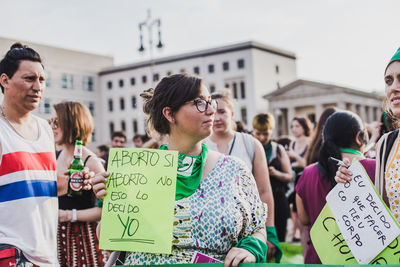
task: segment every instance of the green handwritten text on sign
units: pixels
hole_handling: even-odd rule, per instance
[[[325,205],[310,231],[310,236],[315,249],[320,259],[323,264],[358,264],[354,257],[342,235],[337,224],[333,214],[328,205]],[[400,235],[395,240],[370,262],[370,264],[400,264]]]
[[[172,238],[177,168],[177,161],[178,155],[177,151],[147,149],[125,148],[115,148],[110,150],[108,162],[108,170],[110,174],[106,183],[107,193],[104,199],[101,223],[100,242],[100,249],[157,253],[171,253]]]

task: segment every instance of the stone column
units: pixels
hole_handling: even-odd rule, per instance
[[[292,120],[295,116],[295,108],[293,107],[288,107],[287,112],[287,117],[288,133],[290,136],[290,125]]]
[[[366,110],[366,106],[364,105],[360,105],[360,112],[359,116],[360,116],[364,123],[368,121]]]
[[[320,103],[316,103],[314,107],[315,107],[315,119],[317,123],[324,109],[322,104]]]
[[[342,101],[338,102],[337,101],[336,107],[343,110],[346,110],[346,103]]]

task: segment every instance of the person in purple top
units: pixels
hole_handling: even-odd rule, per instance
[[[309,226],[310,230],[326,202],[326,196],[329,192],[336,184],[335,178],[337,167],[334,163],[328,160],[331,157],[338,159],[348,158],[351,162],[354,158],[361,162],[373,183],[375,176],[375,160],[371,159],[366,159],[363,154],[363,150],[368,140],[368,135],[360,117],[354,113],[347,111],[338,111],[330,116],[326,122],[323,131],[323,141],[319,155],[318,162],[305,168],[296,187],[296,199],[299,218],[302,224]],[[305,264],[320,264],[321,262],[313,246],[311,240],[306,252],[305,259]]]

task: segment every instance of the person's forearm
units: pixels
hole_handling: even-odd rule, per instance
[[[267,235],[265,227],[262,228],[255,232],[250,236],[252,236],[259,239],[265,243],[267,240]]]
[[[101,217],[101,208],[97,207],[93,207],[95,208],[91,208],[82,210],[76,210],[76,220],[74,221],[91,222],[99,221]],[[67,210],[67,221],[73,222],[73,210]]]
[[[272,192],[271,190],[269,194],[267,190],[260,195],[260,198],[262,202],[267,204],[267,215],[266,226],[274,226],[274,201]]]

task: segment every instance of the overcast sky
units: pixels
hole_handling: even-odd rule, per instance
[[[113,56],[116,64],[130,63],[148,59],[150,54],[140,55],[137,50],[139,46],[139,35],[138,24],[146,19],[148,7],[152,10],[153,17],[162,19],[162,37],[165,47],[161,52],[155,52],[155,57],[159,57],[245,41],[254,40],[296,53],[298,77],[308,79],[347,86],[368,91],[383,90],[383,71],[388,61],[400,45],[399,20],[400,0],[248,0],[145,0],[35,0],[1,0],[0,36]]]

